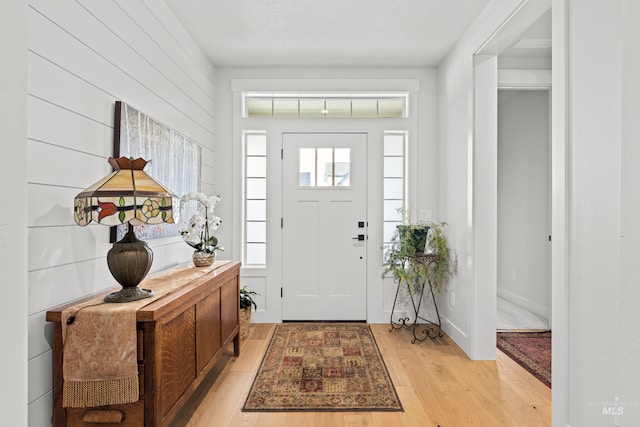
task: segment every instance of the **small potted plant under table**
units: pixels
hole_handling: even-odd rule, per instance
[[[253,297],[258,294],[254,291],[251,291],[247,289],[246,285],[240,289],[240,339],[242,340],[247,339],[250,334],[250,327],[251,313],[252,309],[257,309],[257,305]]]

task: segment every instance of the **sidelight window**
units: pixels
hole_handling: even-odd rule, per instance
[[[244,132],[244,169],[243,173],[244,189],[243,199],[244,203],[244,222],[243,239],[244,245],[243,264],[249,266],[266,266],[266,233],[267,167],[266,144],[266,132]]]
[[[403,212],[406,206],[407,180],[407,132],[385,132],[383,142],[383,228],[383,239],[385,247],[390,244],[397,226],[403,223]]]

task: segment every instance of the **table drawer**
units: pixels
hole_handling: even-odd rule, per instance
[[[144,406],[142,400],[134,403],[123,405],[113,405],[100,407],[86,408],[66,408],[67,427],[107,427],[111,426],[134,427],[139,427],[144,425]]]

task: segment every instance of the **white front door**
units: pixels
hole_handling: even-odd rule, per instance
[[[366,217],[367,191],[366,176],[367,154],[367,135],[363,133],[283,133],[283,320],[366,320]]]

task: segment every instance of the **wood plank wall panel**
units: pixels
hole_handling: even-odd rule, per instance
[[[102,29],[106,32],[111,32],[122,41],[122,45],[118,47],[108,46],[113,49],[114,58],[126,51],[133,62],[130,67],[138,76],[150,73],[157,73],[157,80],[153,82],[153,89],[159,88],[170,92],[165,96],[169,99],[176,99],[176,107],[180,109],[191,109],[193,114],[192,119],[196,124],[207,124],[206,128],[213,133],[213,110],[210,109],[213,103],[212,99],[195,84],[175,62],[166,53],[161,47],[140,28],[122,8],[121,4],[81,0],[79,3],[102,24]],[[154,61],[148,60],[147,57],[157,59]],[[116,60],[120,62],[126,61]]]
[[[176,59],[179,64],[192,63],[201,70],[201,74],[193,73],[189,75],[195,76],[198,83],[213,101],[212,112],[215,108],[215,69],[203,53],[196,45],[182,26],[176,26],[167,31],[156,34],[155,32],[147,31],[156,40],[161,43],[164,49],[170,50],[170,56]],[[207,176],[202,179],[202,191],[208,194],[218,193],[215,184],[215,159],[214,145],[203,146],[203,169],[211,168]],[[162,23],[175,18],[168,7],[155,8],[155,0],[142,0],[149,14]],[[116,0],[116,2],[128,10],[138,3],[127,0]],[[182,58],[184,53],[188,58]],[[143,23],[148,21],[138,21]],[[211,87],[211,91],[206,90]],[[173,39],[174,43],[169,40]]]
[[[77,188],[78,192],[94,183],[111,171],[106,159],[110,156],[100,157],[48,143],[27,139],[27,153],[29,160],[27,167],[27,178],[29,184],[43,184],[51,186],[61,186]],[[93,145],[88,138],[87,147]],[[61,164],[55,164],[57,158]],[[74,204],[72,198],[70,207]],[[77,181],[81,181],[80,186]]]
[[[70,213],[73,208],[73,199],[78,192],[76,188],[53,186],[44,183],[42,184],[30,183],[29,188],[28,199],[27,201],[29,208],[27,213],[28,217],[28,227],[70,226],[75,224],[73,217]]]
[[[30,229],[28,235],[28,267],[30,271],[40,270],[52,267],[86,261],[90,261],[99,258],[111,248],[108,238],[109,231],[107,227],[92,224],[85,227],[74,226],[66,227],[35,227]],[[45,242],[56,242],[54,252],[42,244]]]
[[[105,38],[110,36],[118,46],[113,52],[103,53],[95,49],[104,48],[103,44],[96,41],[97,46],[88,45],[77,35],[82,29],[90,34],[93,28],[99,28],[99,23],[94,22],[94,26],[86,28],[64,30],[42,14],[42,10],[31,9],[29,28],[29,42],[34,52],[47,58],[55,56],[57,65],[84,80],[91,82],[109,94],[105,99],[120,99],[143,111],[163,123],[199,142],[205,141],[213,135],[213,125],[200,123],[194,120],[199,114],[196,107],[184,108],[184,99],[174,100],[169,97],[176,95],[176,90],[169,90],[170,83],[145,62],[134,60],[136,54],[122,54],[118,48],[127,49],[118,37],[111,33],[104,34]],[[75,2],[67,0],[61,3],[71,3],[77,7],[67,10],[61,10],[58,3],[41,2],[71,25],[91,19],[96,20]],[[135,66],[141,66],[146,70],[140,73]],[[80,63],[77,58],[84,58]],[[60,46],[66,46],[63,51]],[[113,61],[125,61],[120,63]]]
[[[187,30],[182,25],[172,25],[170,29],[167,29],[167,24],[171,25],[175,20],[173,13],[166,5],[159,7],[156,0],[142,0],[139,2],[146,7],[147,12],[142,12],[140,16],[147,14],[154,17],[157,21],[166,31],[164,41],[168,41],[167,37],[174,39],[175,45],[168,43],[163,45],[172,50],[169,56],[179,59],[177,62],[181,62],[181,53],[187,54],[189,60],[183,63],[194,64],[200,71],[202,76],[209,81],[212,84],[202,86],[211,88],[215,80],[216,69],[203,52],[192,39]],[[116,3],[123,5],[136,2],[130,2],[130,0],[115,0]],[[202,89],[208,92],[215,101],[215,90],[209,91]],[[197,73],[190,72],[189,74],[198,77]],[[138,22],[151,22],[146,20],[138,20]]]
[[[200,50],[193,43],[185,45],[179,38],[188,36],[179,28],[174,28],[175,31],[168,32],[162,24],[163,18],[163,12],[167,12],[168,8],[160,10],[149,7],[146,3],[153,5],[155,2],[120,0],[114,1],[127,16],[131,18],[147,36],[151,40],[161,49],[177,68],[181,69],[184,73],[210,101],[215,103],[215,89],[214,82],[215,70],[212,65]],[[185,63],[195,65],[201,72],[192,74]],[[151,15],[153,20],[136,20],[132,17]]]
[[[87,152],[103,157],[112,154],[113,145],[112,141],[113,135],[113,125],[98,122],[84,115],[36,97],[30,96],[27,101],[27,112],[29,117],[39,118],[37,122],[28,122],[27,132],[29,140],[38,143],[67,148],[74,151]],[[28,175],[29,182],[33,182],[34,178]],[[82,135],[79,138],[73,135]]]
[[[214,171],[215,69],[165,4],[154,0],[56,0],[30,0],[28,11],[28,110],[27,171],[29,239],[28,243],[29,317],[29,425],[40,427],[51,421],[51,327],[44,321],[47,309],[103,291],[115,285],[106,265],[106,252],[110,248],[108,227],[97,225],[78,227],[73,221],[73,197],[81,190],[111,171],[105,159],[112,154],[114,102],[121,99],[199,143],[203,149],[203,191],[215,192]],[[154,251],[153,273],[190,258],[191,250],[178,237],[147,241]]]
[[[28,55],[28,80],[30,84],[30,96],[45,102],[56,103],[61,108],[90,119],[111,128],[113,127],[114,110],[109,102],[104,102],[104,97],[112,95],[90,81],[85,80],[63,68],[58,64],[34,51],[30,51]]]

